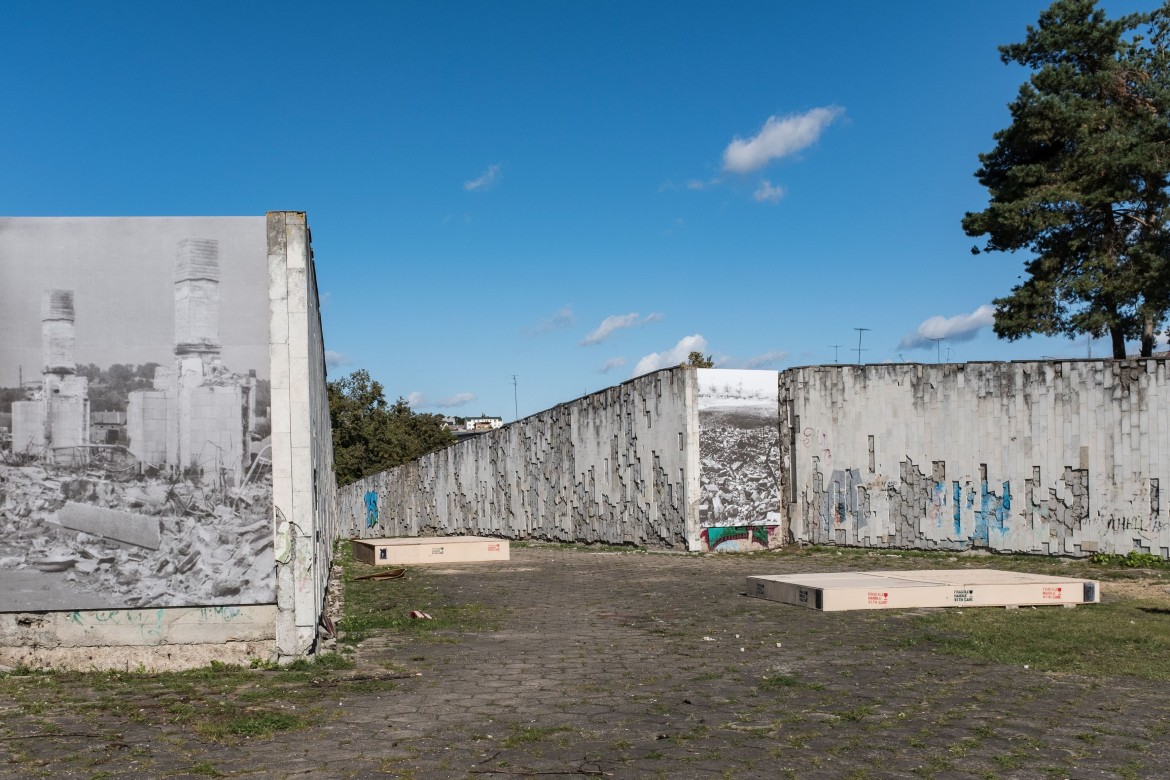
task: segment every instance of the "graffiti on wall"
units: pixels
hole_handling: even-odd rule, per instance
[[[367,491],[364,495],[364,499],[366,510],[366,527],[371,528],[378,524],[378,497],[376,491]]]
[[[735,526],[709,527],[701,529],[700,536],[703,551],[712,552],[742,552],[769,549],[778,545],[778,526]]]
[[[1025,482],[1022,501],[1016,496],[1011,480],[992,480],[988,464],[978,464],[977,472],[952,479],[947,477],[945,461],[933,461],[930,475],[910,457],[900,461],[898,480],[889,480],[873,473],[865,480],[860,469],[835,469],[823,473],[819,457],[811,457],[811,488],[803,491],[799,510],[804,519],[804,537],[816,544],[887,544],[892,546],[946,549],[992,548],[1048,553],[1074,554],[1087,528],[1095,523],[1103,532],[1135,535],[1123,542],[1121,551],[1149,549],[1150,537],[1168,532],[1170,525],[1161,515],[1158,479],[1149,480],[1148,492],[1132,503],[1149,506],[1149,514],[1124,515],[1107,513],[1092,517],[1089,504],[1090,478],[1088,469],[1066,467],[1055,484],[1045,484],[1038,465]],[[882,512],[871,506],[874,493],[882,496]]]

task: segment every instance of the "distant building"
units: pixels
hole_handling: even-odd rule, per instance
[[[470,431],[482,431],[498,429],[503,426],[503,421],[501,417],[490,417],[482,416],[475,418],[466,418],[465,423],[465,430]]]
[[[104,412],[90,412],[91,437],[94,442],[108,444],[126,443],[128,439],[126,433],[127,418],[125,412],[113,411]]]

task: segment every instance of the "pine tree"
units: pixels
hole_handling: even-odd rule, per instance
[[[1028,27],[1024,42],[1000,47],[1002,61],[1028,66],[1034,72],[1010,105],[1012,123],[995,135],[996,148],[980,157],[982,165],[975,175],[990,193],[988,208],[964,217],[963,228],[971,236],[988,236],[985,245],[972,251],[1030,251],[1025,280],[996,301],[994,332],[1010,341],[1034,334],[1111,336],[1114,358],[1124,358],[1126,339],[1140,339],[1142,356],[1149,356],[1170,309],[1170,240],[1165,223],[1170,177],[1170,54],[1167,50],[1170,2],[1151,13],[1108,19],[1093,0],[1058,0],[1041,14],[1037,27]]]

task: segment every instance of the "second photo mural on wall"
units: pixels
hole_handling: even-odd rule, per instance
[[[697,368],[700,465],[700,511],[701,541],[707,550],[734,550],[763,549],[771,546],[780,523],[779,476],[778,371]]]
[[[0,218],[0,282],[7,303],[0,313],[0,543],[0,611],[115,609],[271,603],[274,599],[266,226],[261,218]]]

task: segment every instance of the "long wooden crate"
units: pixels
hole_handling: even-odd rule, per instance
[[[373,565],[417,565],[439,563],[460,563],[484,561],[505,561],[510,559],[509,540],[486,537],[466,536],[426,537],[354,539],[351,543],[354,560]]]
[[[1100,602],[1099,584],[1093,580],[987,569],[963,569],[959,570],[887,571],[752,576],[747,578],[747,595],[823,611],[939,607],[1072,605]]]

